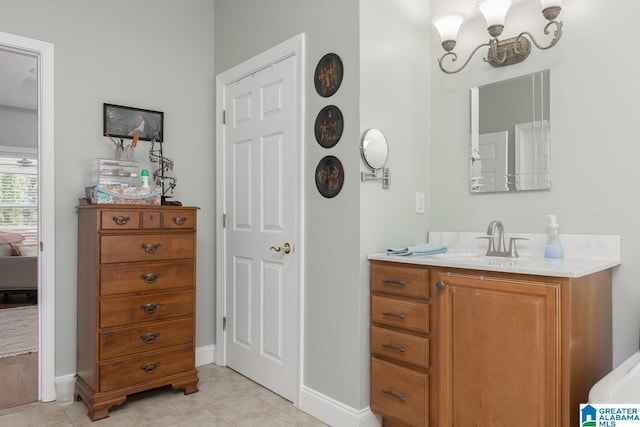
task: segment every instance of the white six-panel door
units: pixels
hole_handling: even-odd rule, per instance
[[[296,391],[296,298],[298,254],[299,177],[298,172],[299,135],[297,125],[295,55],[281,60],[223,87],[224,110],[226,117],[224,128],[224,207],[226,218],[224,233],[225,304],[226,326],[225,334],[226,362],[228,366],[290,400],[294,400]]]

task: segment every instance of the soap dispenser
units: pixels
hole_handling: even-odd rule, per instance
[[[564,251],[561,245],[559,235],[559,226],[557,222],[557,215],[546,215],[549,221],[547,233],[547,245],[545,251],[545,258],[564,258]]]

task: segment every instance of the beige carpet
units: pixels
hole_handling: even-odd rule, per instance
[[[0,310],[0,358],[8,357],[35,352],[38,350],[38,306],[30,306],[28,307],[20,307]]]

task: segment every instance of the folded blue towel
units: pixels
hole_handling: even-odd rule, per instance
[[[427,255],[443,253],[447,251],[447,247],[444,245],[425,243],[419,243],[415,245],[402,248],[388,248],[386,251],[388,255],[407,256],[412,256]]]

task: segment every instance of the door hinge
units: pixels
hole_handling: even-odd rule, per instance
[[[227,218],[227,214],[223,214],[222,221],[223,228],[226,228]]]
[[[39,243],[41,253],[43,250],[43,242],[41,241]]]
[[[222,110],[222,124],[226,124],[226,110]]]
[[[223,318],[223,331],[226,331],[227,325],[227,318],[225,315]]]

